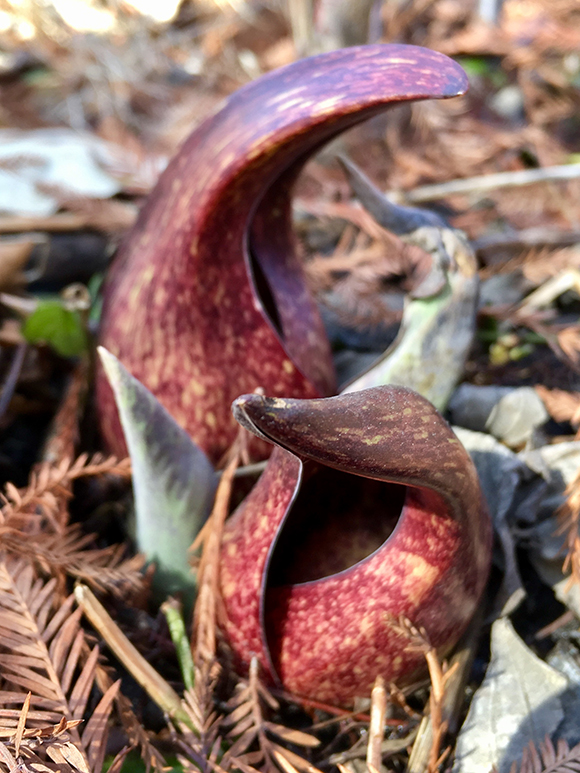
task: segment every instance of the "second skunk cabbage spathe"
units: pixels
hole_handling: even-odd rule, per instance
[[[335,385],[329,347],[315,303],[309,294],[294,250],[291,217],[291,192],[294,181],[310,155],[339,133],[397,103],[421,99],[451,97],[464,92],[468,83],[461,68],[442,54],[414,46],[378,45],[339,50],[296,62],[259,78],[233,94],[219,111],[204,121],[187,140],[166,169],[119,252],[104,291],[101,341],[160,401],[212,460],[218,459],[232,441],[237,431],[229,406],[238,395],[261,387],[270,395],[308,398],[333,394]],[[107,442],[117,454],[123,451],[122,434],[109,385],[101,374],[97,386],[102,428]],[[268,446],[257,439],[252,450],[256,456],[268,454]]]
[[[355,697],[368,695],[377,674],[403,685],[419,675],[424,663],[422,653],[405,651],[405,639],[391,625],[401,614],[428,631],[431,642],[442,651],[449,651],[465,629],[481,597],[490,565],[491,527],[475,468],[467,452],[434,407],[417,393],[403,387],[383,386],[331,398],[298,400],[245,395],[234,402],[234,415],[243,426],[276,445],[260,481],[226,524],[222,544],[221,579],[226,619],[225,632],[240,665],[245,668],[256,653],[266,674],[292,693],[333,704],[351,705]]]

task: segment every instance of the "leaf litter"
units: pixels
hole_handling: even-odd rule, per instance
[[[580,25],[574,1],[507,0],[495,24],[483,21],[474,7],[445,0],[414,3],[383,3],[383,39],[420,43],[456,56],[470,74],[471,92],[460,100],[401,108],[339,140],[340,148],[395,202],[422,206],[431,201],[454,229],[464,230],[477,257],[483,304],[478,308],[476,341],[464,366],[463,381],[472,388],[493,386],[517,400],[514,388],[533,387],[551,418],[547,423],[521,401],[517,433],[493,432],[512,449],[491,438],[488,422],[461,434],[487,486],[499,540],[488,608],[504,614],[492,623],[490,616],[474,622],[468,638],[449,662],[459,663],[444,686],[442,661],[433,661],[431,691],[425,683],[405,693],[380,685],[354,713],[270,692],[253,665],[247,680],[237,679],[216,638],[215,545],[227,504],[209,520],[198,578],[201,589],[194,642],[194,684],[180,698],[182,722],[150,717],[152,700],[125,687],[131,664],[118,665],[83,627],[69,591],[79,581],[100,593],[114,627],[123,628],[161,677],[181,688],[169,631],[151,616],[150,583],[117,521],[127,519],[129,462],[84,454],[99,447],[83,397],[92,376],[85,345],[78,349],[87,366],[81,371],[41,343],[49,335],[29,336],[8,307],[0,322],[0,475],[5,488],[0,520],[0,603],[3,633],[0,648],[0,767],[4,770],[101,770],[105,753],[118,771],[129,748],[138,749],[146,767],[159,769],[175,754],[184,770],[298,771],[339,770],[476,770],[468,754],[481,753],[481,770],[564,771],[580,769],[575,703],[578,687],[556,670],[556,662],[570,674],[578,660],[580,546],[578,526],[579,328],[577,200],[580,193],[577,143]],[[40,267],[40,288],[33,292],[47,302],[41,280],[52,259],[45,246],[59,233],[67,232],[73,272],[83,273],[82,230],[90,227],[105,234],[108,254],[179,142],[225,95],[262,72],[291,61],[304,42],[293,35],[281,3],[219,2],[184,2],[171,21],[160,23],[124,5],[107,17],[110,29],[93,34],[76,31],[54,6],[39,8],[8,1],[2,19],[1,121],[10,133],[2,143],[2,178],[27,188],[17,198],[9,187],[0,217],[2,289],[27,288],[33,267]],[[352,373],[387,349],[403,316],[404,300],[429,262],[424,250],[383,229],[357,201],[328,149],[308,165],[298,185],[294,212],[303,261],[340,358]],[[232,480],[254,480],[233,454],[222,476],[222,499]],[[58,147],[77,154],[73,169],[54,155]],[[51,132],[75,141],[46,144]],[[43,157],[44,180],[30,177]],[[92,322],[84,320],[83,334],[90,340]],[[51,321],[61,339],[67,326]],[[494,600],[502,571],[505,585]],[[550,655],[559,647],[565,661]],[[455,693],[454,708],[443,700]]]

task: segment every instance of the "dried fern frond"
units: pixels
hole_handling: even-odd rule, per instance
[[[65,458],[74,458],[80,435],[79,423],[83,413],[89,389],[90,365],[88,357],[81,357],[75,365],[59,407],[52,421],[44,446],[42,454],[42,461],[55,465]]]
[[[53,611],[53,595],[57,580],[53,578],[47,582],[36,578],[29,562],[3,557],[0,561],[0,668],[3,678],[3,688],[0,692],[0,734],[11,737],[16,731],[27,691],[31,693],[27,722],[34,728],[44,725],[53,725],[63,719],[68,723],[85,718],[86,722],[81,733],[72,725],[68,726],[71,742],[83,758],[85,767],[94,773],[100,773],[104,757],[108,720],[120,682],[112,683],[87,719],[88,701],[94,685],[99,651],[97,646],[88,650],[88,657],[82,657],[87,650],[84,631],[80,628],[81,610],[72,611],[74,599],[71,595],[57,610]]]
[[[546,409],[552,418],[557,422],[570,422],[575,428],[580,424],[580,392],[571,392],[560,389],[549,389],[541,384],[537,384],[533,387],[542,400]]]
[[[205,773],[238,770],[244,773],[256,773],[256,766],[260,766],[260,770],[288,773],[299,771],[306,773],[320,773],[309,761],[285,747],[283,743],[313,748],[319,745],[319,740],[310,734],[268,721],[264,715],[279,708],[278,703],[261,682],[258,676],[258,665],[255,658],[251,665],[249,682],[239,682],[236,694],[227,704],[228,715],[219,717],[214,706],[214,696],[219,670],[216,664],[210,665],[206,663],[196,668],[194,688],[185,693],[183,706],[190,719],[190,727],[180,723],[179,732],[173,731],[174,740],[181,752],[178,758],[186,773]],[[224,753],[224,741],[229,741],[231,745]]]
[[[446,687],[451,677],[458,667],[457,661],[450,669],[445,661],[441,661],[436,649],[431,643],[425,628],[415,626],[407,617],[401,616],[397,620],[393,620],[391,624],[394,631],[407,638],[409,643],[404,649],[413,652],[420,652],[424,655],[428,668],[431,685],[429,703],[432,739],[426,769],[428,773],[436,773],[450,752],[450,747],[445,748],[441,753],[441,747],[448,728],[448,723],[443,711]]]
[[[532,742],[524,749],[521,763],[519,768],[515,761],[510,768],[510,773],[578,773],[580,769],[580,743],[571,749],[565,740],[559,739],[556,748],[550,738],[546,737],[544,741],[539,743],[539,751]]]
[[[119,690],[115,698],[116,713],[128,740],[129,749],[138,749],[145,766],[146,773],[152,769],[159,773],[167,769],[166,761],[160,751],[152,744],[147,732],[135,714],[131,701]],[[96,671],[95,682],[102,693],[106,693],[114,682],[105,666],[98,664]],[[109,769],[114,772],[115,760]]]
[[[68,721],[63,717],[57,725],[27,729],[26,725],[29,715],[31,695],[29,691],[21,709],[16,731],[6,744],[0,742],[0,770],[7,769],[9,773],[16,773],[21,770],[52,771],[68,771],[90,773],[83,755],[70,740],[70,730],[80,724],[81,720]]]
[[[233,767],[261,765],[262,770],[290,773],[297,770],[306,773],[319,773],[318,769],[306,759],[283,746],[284,742],[311,748],[319,745],[318,739],[307,733],[273,723],[266,718],[266,714],[279,708],[278,702],[271,694],[259,678],[257,658],[253,658],[251,662],[248,683],[240,682],[236,694],[228,703],[229,713],[222,721],[222,725],[226,730],[226,737],[234,742],[224,757]]]
[[[18,489],[8,482],[4,494],[0,496],[0,527],[10,527],[14,529],[25,529],[28,533],[35,524],[37,531],[48,521],[57,532],[60,522],[54,518],[64,500],[68,500],[71,496],[69,486],[72,481],[80,478],[104,474],[108,474],[126,477],[130,476],[130,459],[125,459],[120,461],[113,457],[106,458],[99,454],[89,458],[87,454],[83,454],[73,462],[69,459],[64,459],[57,465],[43,463],[31,473],[28,486],[23,489]]]
[[[94,541],[94,535],[84,535],[78,525],[73,525],[60,534],[52,534],[44,532],[32,535],[12,530],[0,530],[0,548],[34,563],[44,573],[63,579],[65,575],[87,583],[97,590],[110,592],[117,595],[138,590],[142,587],[143,579],[141,572],[145,559],[138,555],[125,560],[126,546],[120,545],[97,549],[86,548]]]
[[[207,773],[224,769],[223,762],[222,739],[220,735],[220,717],[215,713],[213,696],[219,673],[218,663],[210,664],[206,663],[200,668],[196,668],[194,685],[193,689],[185,691],[183,707],[191,721],[191,728],[180,722],[179,731],[172,729],[173,740],[180,751],[177,758],[186,773]]]

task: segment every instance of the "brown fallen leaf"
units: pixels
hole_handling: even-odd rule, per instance
[[[550,416],[557,422],[569,422],[574,426],[580,425],[580,392],[570,392],[559,389],[549,389],[539,384],[535,386],[535,390],[542,400]]]
[[[580,364],[580,327],[573,325],[560,331],[557,335],[558,344],[564,353],[568,356],[570,360],[576,364]]]

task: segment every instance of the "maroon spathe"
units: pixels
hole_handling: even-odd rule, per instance
[[[214,461],[231,443],[237,430],[228,407],[237,395],[262,387],[268,394],[302,398],[329,395],[336,389],[327,339],[292,246],[290,199],[292,184],[308,157],[333,136],[398,102],[458,95],[466,89],[466,77],[460,67],[442,54],[412,46],[386,45],[350,48],[299,61],[259,78],[229,97],[222,109],[202,123],[190,136],[164,172],[120,250],[106,283],[100,340],[155,395]],[[122,453],[125,445],[110,389],[101,371],[96,387],[103,434],[113,451]],[[270,318],[257,291],[249,252],[254,255],[277,312],[275,324]],[[254,454],[267,455],[267,445],[255,439]]]
[[[221,581],[227,619],[225,631],[240,664],[247,667],[253,654],[258,656],[266,673],[288,690],[312,699],[350,706],[356,696],[368,696],[377,673],[400,684],[410,681],[425,664],[422,653],[405,652],[405,639],[391,629],[392,620],[402,614],[427,630],[433,645],[445,651],[455,643],[471,619],[488,577],[492,531],[473,462],[445,421],[428,401],[406,388],[386,386],[326,399],[303,400],[273,399],[250,395],[237,399],[234,410],[243,425],[261,433],[277,444],[260,481],[226,524],[221,555]],[[406,497],[395,531],[376,551],[350,568],[318,580],[269,589],[268,580],[274,543],[293,515],[291,507],[301,483],[302,460],[312,460],[348,474],[407,485]],[[377,508],[377,520],[388,515]],[[325,549],[333,551],[332,540]]]

